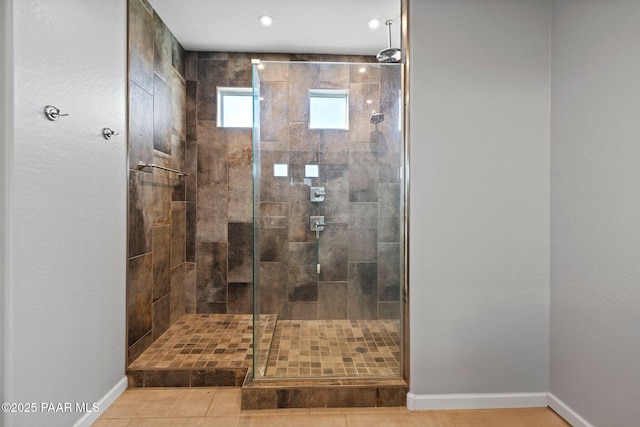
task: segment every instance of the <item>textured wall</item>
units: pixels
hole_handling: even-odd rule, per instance
[[[2,43],[0,43],[0,58],[2,58],[0,69],[0,111],[0,155],[0,210],[0,306],[4,309],[5,299],[4,295],[5,285],[8,281],[8,276],[5,264],[5,256],[6,234],[8,230],[6,211],[9,205],[6,190],[9,180],[8,148],[12,133],[10,130],[13,126],[9,116],[12,106],[13,95],[9,93],[9,88],[12,83],[13,64],[10,54],[13,37],[12,19],[9,18],[11,2],[5,1],[0,7],[0,20],[2,31]],[[0,372],[0,377],[4,379],[5,342],[4,337],[4,316],[0,316]],[[0,390],[0,401],[5,403],[4,394],[4,386]]]
[[[165,171],[148,168],[140,170],[136,167],[139,161],[185,171],[186,97],[184,51],[173,35],[145,0],[129,0],[129,185],[127,315],[129,361],[133,360],[185,312],[195,312],[195,267],[193,263],[186,263],[186,222],[187,196],[193,181]]]
[[[12,24],[15,53],[8,66],[13,68],[13,139],[9,140],[11,180],[8,211],[12,222],[8,245],[10,275],[3,314],[7,323],[3,351],[6,357],[5,400],[11,402],[97,402],[124,378],[126,247],[126,3],[122,0],[87,2],[80,0],[33,0],[2,2],[13,6]],[[84,414],[75,412],[5,414],[3,426],[71,426]],[[54,104],[70,115],[53,122],[42,113],[46,104]],[[107,142],[102,135],[103,127],[109,127],[121,133]]]
[[[553,2],[551,177],[552,226],[551,231],[551,394],[595,426],[637,426],[640,419],[640,366],[637,361],[640,354],[640,264],[637,257],[640,252],[640,202],[638,187],[640,180],[640,86],[637,79],[640,74],[640,8],[637,1],[618,0],[610,2],[558,0]]]
[[[548,391],[549,267],[549,2],[536,0],[510,2],[499,0],[431,0],[410,2],[411,195],[410,261],[411,391],[415,394],[542,392]]]

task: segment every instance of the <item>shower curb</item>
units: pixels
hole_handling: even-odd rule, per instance
[[[398,378],[362,379],[303,379],[253,380],[249,371],[242,386],[241,401],[241,409],[246,410],[292,408],[329,408],[352,407],[405,407],[408,390],[407,382]]]

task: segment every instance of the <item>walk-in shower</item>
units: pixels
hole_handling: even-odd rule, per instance
[[[314,384],[348,384],[360,400],[362,381],[367,382],[367,406],[404,404],[406,394],[403,367],[404,237],[404,216],[403,64],[378,64],[372,56],[319,55],[186,51],[146,0],[129,0],[129,183],[127,313],[127,372],[130,387],[196,387],[243,386],[243,407],[254,408],[305,406],[307,401],[290,402],[280,388],[277,401],[264,401],[261,387],[290,387],[286,379],[314,378]],[[330,406],[352,404],[341,391],[324,389],[313,405]]]
[[[402,360],[403,222],[404,183],[402,116],[402,64],[279,62],[262,61],[253,65],[254,126],[253,131],[253,203],[254,249],[253,260],[254,378],[349,377],[401,377]]]

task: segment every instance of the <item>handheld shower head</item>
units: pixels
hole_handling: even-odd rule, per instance
[[[380,123],[384,121],[384,114],[379,112],[377,114],[374,110],[370,118],[370,123],[375,124],[376,124]]]

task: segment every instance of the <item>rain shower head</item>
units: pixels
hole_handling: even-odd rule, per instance
[[[379,112],[377,114],[374,110],[370,118],[370,123],[375,124],[376,124],[380,123],[384,121],[384,114]]]
[[[386,20],[385,24],[388,30],[388,48],[383,50],[378,53],[376,57],[378,62],[385,63],[396,63],[401,61],[402,55],[400,49],[391,47],[391,25],[393,24],[393,20]]]

